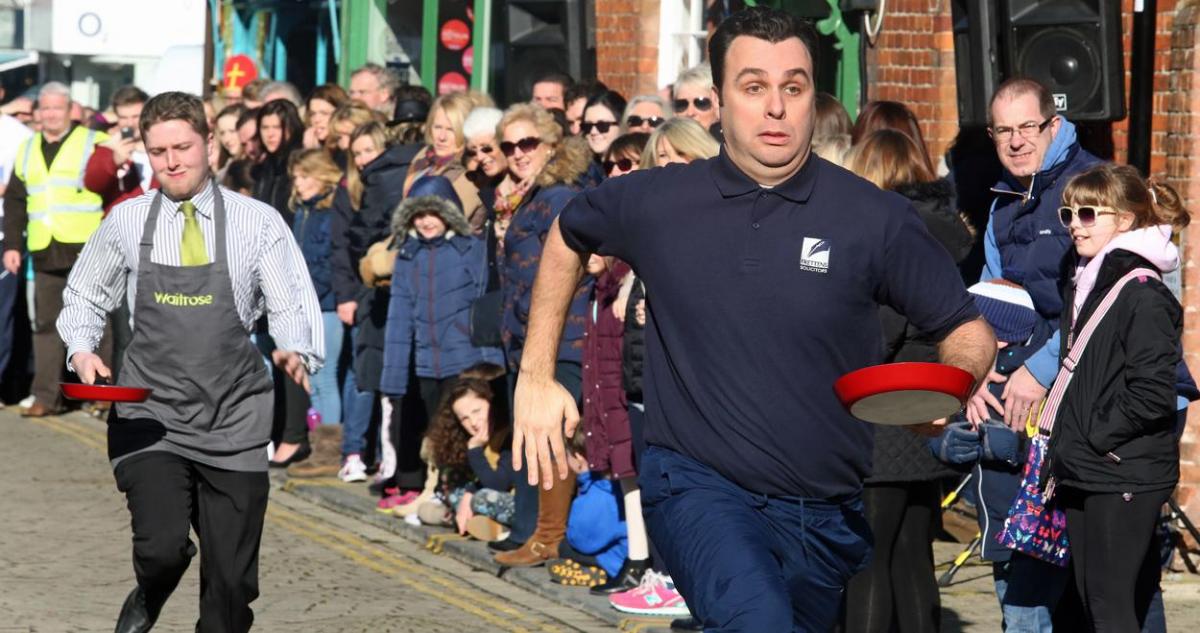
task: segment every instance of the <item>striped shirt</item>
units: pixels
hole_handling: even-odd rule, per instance
[[[228,264],[236,309],[248,334],[264,311],[269,315],[269,330],[278,348],[300,353],[311,375],[323,365],[324,343],[321,310],[302,253],[277,209],[222,187],[226,216],[226,237]],[[103,333],[106,315],[120,305],[123,288],[129,304],[131,328],[135,322],[139,244],[156,190],[118,204],[87,242],[69,276],[56,329],[67,348],[68,366],[74,352],[96,350]],[[177,202],[163,195],[150,261],[166,266],[179,266],[184,217]],[[210,260],[215,260],[214,195],[211,187],[207,187],[192,199]]]

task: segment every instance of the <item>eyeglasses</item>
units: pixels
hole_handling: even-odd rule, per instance
[[[473,148],[467,147],[464,151],[464,156],[468,158],[473,158],[478,154],[492,154],[496,149],[490,145],[485,145],[477,148]]]
[[[1055,116],[1051,116],[1040,123],[1029,121],[1018,126],[1016,129],[1007,126],[999,127],[992,127],[988,129],[988,134],[996,143],[1001,144],[1008,143],[1013,137],[1014,131],[1019,132],[1020,136],[1025,139],[1032,139],[1045,130],[1046,127],[1054,120]]]
[[[1118,212],[1111,207],[1101,206],[1081,206],[1077,207],[1063,206],[1059,208],[1059,217],[1060,221],[1064,227],[1069,227],[1072,222],[1074,217],[1078,217],[1080,224],[1084,227],[1090,227],[1095,225],[1097,216],[1104,215],[1118,215]]]
[[[607,174],[612,172],[614,167],[618,167],[621,172],[628,172],[634,167],[634,163],[632,159],[628,158],[623,158],[616,160],[606,160],[602,161],[603,172]]]
[[[673,106],[676,113],[683,113],[688,109],[689,103],[695,106],[698,111],[705,112],[709,111],[713,105],[712,99],[708,97],[697,97],[690,101],[686,99],[674,99]]]
[[[503,141],[499,144],[500,150],[506,157],[510,157],[514,155],[516,149],[519,148],[525,155],[537,149],[542,142],[540,138],[536,137],[527,137],[514,142]]]
[[[617,121],[596,121],[594,122],[586,121],[580,124],[580,129],[583,135],[591,134],[590,133],[594,127],[601,134],[607,134],[613,126],[617,125]]]
[[[652,128],[656,128],[660,125],[665,122],[665,118],[656,116],[648,117],[644,118],[636,115],[631,115],[626,120],[627,127],[632,128],[640,127],[643,125],[648,125]]]

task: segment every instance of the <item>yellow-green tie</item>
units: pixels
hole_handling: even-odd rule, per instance
[[[184,225],[181,242],[181,266],[197,266],[209,263],[203,235],[196,217],[196,209],[192,201],[183,201],[180,206],[180,210],[184,215]]]

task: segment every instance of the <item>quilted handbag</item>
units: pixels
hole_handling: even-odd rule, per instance
[[[1159,278],[1159,272],[1143,268],[1130,271],[1111,288],[1075,340],[1067,339],[1069,353],[1063,361],[1047,399],[1040,410],[1036,427],[1030,430],[1032,435],[1020,488],[1003,527],[996,536],[1001,545],[1043,561],[1064,567],[1069,564],[1070,552],[1065,513],[1054,504],[1054,480],[1047,457],[1047,448],[1057,413],[1076,367],[1088,341],[1124,286],[1135,278],[1146,277]]]

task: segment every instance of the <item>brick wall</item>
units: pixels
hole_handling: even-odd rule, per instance
[[[922,124],[922,130],[932,156],[942,156],[958,132],[957,98],[950,3],[925,0],[894,0],[887,3],[887,11],[878,40],[868,53],[868,70],[865,85],[869,99],[898,101],[910,106]]]
[[[596,0],[595,22],[596,28],[597,77],[612,89],[628,97],[640,94],[655,92],[657,68],[657,45],[660,1],[656,0]]]
[[[1177,8],[1172,21],[1172,32],[1167,44],[1159,50],[1166,55],[1165,77],[1156,77],[1156,84],[1162,79],[1163,95],[1156,94],[1156,123],[1159,116],[1165,117],[1165,130],[1160,131],[1155,125],[1155,158],[1161,153],[1164,172],[1168,182],[1180,192],[1188,208],[1195,213],[1200,202],[1200,164],[1195,155],[1197,144],[1195,140],[1200,132],[1200,87],[1196,82],[1200,74],[1200,57],[1195,54],[1200,41],[1200,2],[1182,0]],[[1186,231],[1182,240],[1183,251],[1185,324],[1184,339],[1185,357],[1194,372],[1200,372],[1200,309],[1200,266],[1200,221]],[[1181,443],[1181,483],[1178,499],[1192,518],[1200,515],[1200,428],[1200,407],[1193,405],[1189,411],[1189,423]]]

